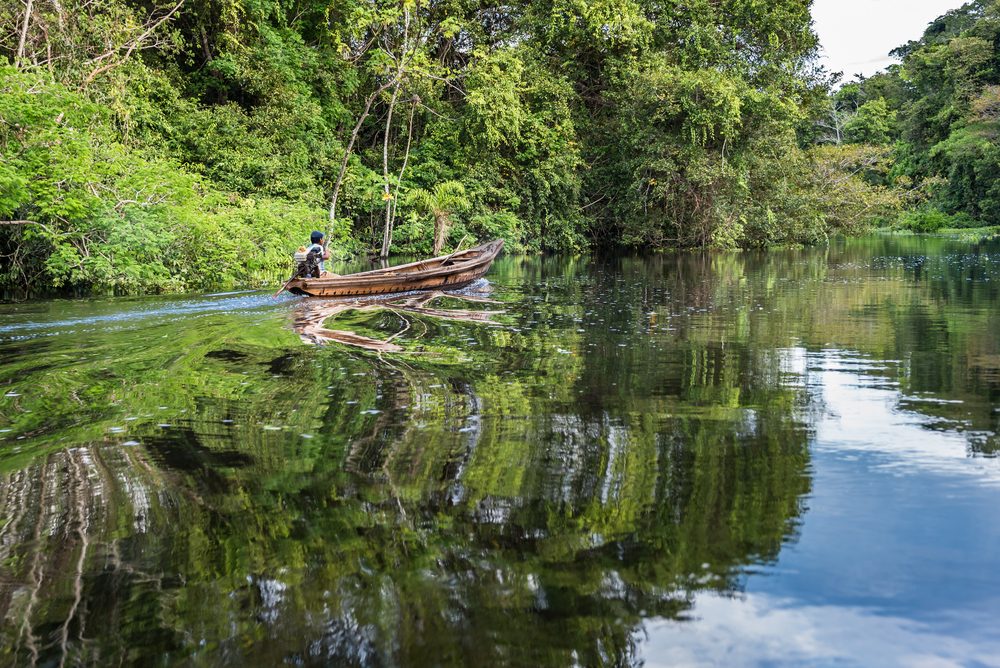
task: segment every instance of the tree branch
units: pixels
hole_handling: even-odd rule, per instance
[[[390,79],[375,90],[367,99],[364,109],[353,130],[344,154],[336,182],[333,190],[329,212],[329,223],[330,231],[327,236],[326,243],[328,244],[331,238],[336,218],[336,208],[340,190],[347,170],[348,162],[362,125],[367,118],[374,102],[382,93],[398,83],[403,77],[407,63],[405,57],[410,25],[410,15],[408,9],[404,9],[403,56],[400,60],[396,71]]]
[[[41,228],[51,235],[59,235],[59,233],[47,225],[35,221],[27,220],[0,220],[0,226],[30,225],[34,225]]]
[[[388,149],[394,108],[397,100],[401,82],[397,81],[392,94],[386,121],[383,142],[383,163],[384,197],[386,206],[382,248],[380,254],[381,259],[387,257],[391,236],[391,229],[392,197],[388,161]]]
[[[109,70],[125,62],[136,48],[140,46],[144,40],[150,36],[155,30],[177,12],[186,0],[179,0],[179,2],[167,13],[151,25],[140,35],[128,43],[128,48],[122,59],[105,64],[93,70],[84,80],[83,86],[87,85],[95,78],[104,72]],[[94,59],[90,63],[96,63],[115,54],[121,47],[117,47]]]

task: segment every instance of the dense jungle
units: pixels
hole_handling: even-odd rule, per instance
[[[556,2],[383,1],[25,0],[0,7],[0,288],[114,293],[182,291],[229,285],[251,287],[273,282],[289,269],[288,255],[316,228],[326,231],[337,256],[427,253],[438,225],[456,242],[463,238],[503,237],[512,251],[577,251],[597,246],[730,248],[810,243],[896,221],[900,211],[923,207],[907,225],[995,220],[983,177],[998,161],[990,136],[998,82],[996,3],[975,2],[938,20],[921,40],[900,48],[901,65],[882,75],[837,87],[838,76],[818,68],[809,2],[630,0]]]
[[[512,252],[571,251],[610,246],[649,249],[685,247],[739,248],[810,244],[888,224],[922,230],[996,223],[1000,199],[992,182],[1000,164],[996,136],[1000,121],[1000,3],[979,0],[941,17],[920,39],[899,48],[900,64],[874,77],[849,81],[820,67],[808,0],[532,0],[517,4],[462,0],[25,0],[0,8],[0,290],[119,294],[270,285],[289,271],[289,256],[314,228],[325,230],[335,256],[427,253],[438,230],[450,239],[503,237]]]

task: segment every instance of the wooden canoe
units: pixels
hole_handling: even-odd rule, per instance
[[[320,297],[340,297],[385,294],[418,290],[448,290],[462,287],[482,277],[503,248],[504,240],[498,239],[470,249],[447,255],[387,268],[334,277],[295,279],[286,284],[285,289],[295,294]]]

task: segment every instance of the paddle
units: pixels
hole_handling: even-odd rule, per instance
[[[272,297],[274,299],[278,297],[281,293],[285,291],[290,283],[299,277],[297,270],[294,275],[287,281],[283,285]]]

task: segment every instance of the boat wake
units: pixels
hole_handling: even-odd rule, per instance
[[[153,298],[158,303],[148,304],[149,298],[144,298],[142,303],[130,302],[129,298],[101,301],[86,300],[57,302],[59,309],[43,313],[34,312],[31,308],[15,309],[12,313],[0,315],[0,340],[28,339],[43,336],[50,336],[96,328],[130,329],[146,326],[153,322],[216,313],[252,311],[274,307],[275,302],[263,292],[240,292],[194,297],[183,297]]]

